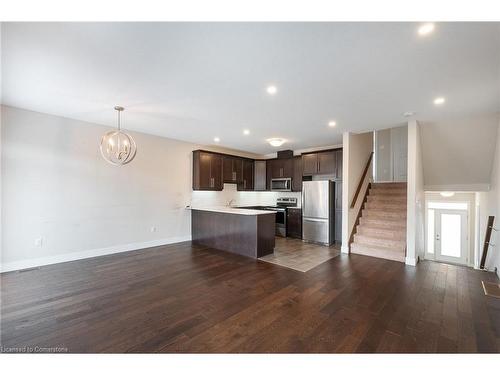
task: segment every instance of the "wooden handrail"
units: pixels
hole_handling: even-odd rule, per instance
[[[362,175],[358,185],[350,207],[350,208],[354,208],[360,192],[367,173],[369,169],[373,156],[373,152],[372,150],[369,157]]]

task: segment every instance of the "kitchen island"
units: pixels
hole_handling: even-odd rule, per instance
[[[192,224],[192,239],[193,243],[249,257],[256,258],[274,253],[275,241],[275,211],[269,211],[250,209],[241,209],[229,207],[210,207],[208,208],[192,208],[191,220]]]

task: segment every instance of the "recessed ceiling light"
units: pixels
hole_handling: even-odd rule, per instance
[[[420,36],[424,36],[429,34],[433,32],[435,28],[435,25],[432,23],[424,23],[426,24],[422,24],[418,29],[418,33]]]
[[[220,138],[218,137],[214,137],[213,141],[214,139],[214,142],[220,142]]]
[[[434,104],[437,105],[441,105],[445,103],[445,98],[443,97],[438,97],[434,99]]]
[[[440,195],[444,197],[452,197],[456,194],[454,192],[450,192],[442,191],[444,192],[440,192]]]
[[[267,93],[271,95],[275,95],[277,92],[277,87],[273,85],[271,85],[266,88]]]
[[[280,138],[270,138],[272,139],[268,139],[267,141],[270,145],[274,147],[278,147],[284,144],[285,142],[285,140]]]
[[[250,134],[250,130],[246,129],[244,129],[243,132],[244,135],[249,135]]]
[[[328,124],[329,127],[335,127],[336,126],[336,122],[334,121],[330,121]]]

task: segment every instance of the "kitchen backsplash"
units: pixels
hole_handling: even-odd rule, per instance
[[[232,205],[235,206],[271,205],[275,205],[278,197],[293,197],[297,198],[299,207],[301,204],[301,192],[269,192],[237,191],[236,184],[224,184],[224,189],[221,191],[192,191],[191,206],[196,207],[223,206],[227,205],[229,201],[233,200]]]

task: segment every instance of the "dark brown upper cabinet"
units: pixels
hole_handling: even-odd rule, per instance
[[[318,174],[335,174],[336,164],[335,158],[336,160],[336,155],[335,151],[328,151],[326,152],[320,152],[316,155],[318,155]]]
[[[337,151],[332,150],[328,151],[324,151],[313,153],[302,154],[303,174],[305,176],[309,176],[322,174],[326,175],[333,175],[336,179],[337,169]]]
[[[343,150],[341,149],[335,151],[336,155],[336,165],[335,178],[341,180],[342,180],[343,162]]]
[[[241,190],[246,191],[250,190],[250,191],[254,189],[254,161],[249,159],[242,159],[242,181],[238,183],[237,189],[241,191]]]
[[[193,151],[193,190],[223,190],[223,185],[222,171],[223,165],[223,156],[219,154],[198,150]]]
[[[234,157],[229,155],[223,155],[223,181],[226,183],[241,183],[243,180],[243,158]]]
[[[303,175],[312,175],[317,174],[317,171],[318,157],[316,153],[311,153],[309,154],[304,154],[301,156],[302,160],[303,171]]]
[[[270,159],[271,173],[271,178],[292,178],[293,172],[293,159],[272,159],[271,161]]]
[[[293,161],[293,168],[292,187],[292,191],[296,191],[297,192],[302,191],[302,177],[303,173],[302,166],[302,160],[301,156],[296,156],[292,159]]]

